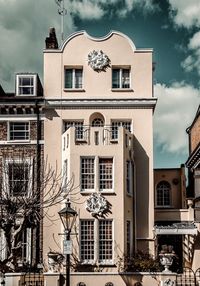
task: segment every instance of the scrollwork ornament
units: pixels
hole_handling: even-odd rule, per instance
[[[173,280],[172,280],[168,278],[168,280],[167,278],[164,282],[164,286],[174,286],[175,285]]]
[[[95,71],[99,71],[97,72],[104,71],[110,66],[110,60],[106,54],[101,50],[94,50],[88,54],[88,65]]]
[[[87,199],[86,204],[86,209],[94,216],[99,215],[97,216],[102,216],[108,209],[108,203],[106,199],[99,193],[94,193]]]

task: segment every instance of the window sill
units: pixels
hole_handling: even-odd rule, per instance
[[[90,195],[94,193],[98,193],[106,195],[115,195],[117,194],[113,191],[105,191],[107,190],[102,191],[90,190],[92,191],[84,190],[86,191],[82,190],[80,192],[81,195]]]
[[[175,207],[171,206],[155,206],[155,209],[173,209]]]
[[[29,138],[28,140],[26,139],[23,139],[19,140],[7,140],[7,143],[30,143],[30,142]]]
[[[112,88],[111,91],[114,92],[133,92],[134,90],[130,88]]]
[[[64,88],[64,92],[85,92],[85,90],[81,88]]]

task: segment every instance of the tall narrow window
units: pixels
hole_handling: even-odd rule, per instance
[[[170,184],[166,181],[162,181],[158,183],[156,190],[156,203],[157,207],[169,207],[171,205],[170,200],[170,195],[171,189]]]
[[[113,68],[112,71],[112,88],[130,88],[130,69],[128,68]]]
[[[126,163],[126,185],[127,193],[130,194],[131,194],[131,163],[132,162],[128,161]]]
[[[19,163],[13,162],[12,163],[8,163],[8,172],[9,184],[10,194],[14,195],[12,196],[17,196],[24,195],[28,193],[29,175],[29,167],[28,163],[22,163],[24,162]]]
[[[127,226],[126,224],[127,230],[127,256],[130,257],[131,253],[131,223],[128,219],[127,222]]]
[[[65,88],[70,89],[82,89],[82,77],[83,71],[82,73],[82,68],[66,68],[65,71]]]
[[[30,133],[29,128],[29,122],[10,122],[9,125],[9,140],[29,140]]]
[[[107,263],[111,263],[113,259],[113,242],[112,225],[112,221],[110,220],[100,220],[99,223],[99,262]]]
[[[100,191],[108,190],[112,190],[113,186],[113,158],[99,158],[99,183]]]
[[[95,177],[94,170],[94,158],[81,158],[81,190],[83,191],[90,190],[94,190],[94,181]]]
[[[92,220],[81,220],[80,223],[80,240],[81,244],[80,251],[80,257],[82,262],[92,262],[94,259],[94,221]]]

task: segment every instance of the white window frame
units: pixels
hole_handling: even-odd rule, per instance
[[[96,187],[96,183],[95,183],[97,175],[96,177],[96,170],[95,161],[96,163],[95,157],[91,156],[92,157],[80,157],[80,180],[81,192],[94,192]],[[83,160],[92,160],[93,162],[93,173],[89,173],[83,172],[82,163],[83,165]],[[84,180],[83,175],[90,175],[92,176],[93,174],[93,188],[84,188],[83,186],[83,182]]]
[[[161,208],[168,208],[172,207],[171,202],[171,184],[167,181],[163,180],[159,182],[158,183],[156,186],[156,197],[155,195],[156,201],[156,207]],[[169,193],[169,204],[166,204],[165,201],[164,192],[167,190],[165,189],[160,190],[162,191],[162,204],[158,204],[158,188],[159,184],[161,184],[162,183],[167,183],[169,186],[169,188],[167,189]]]
[[[115,164],[114,161],[114,157],[110,157],[92,156],[85,156],[87,157],[81,156],[80,159],[80,189],[81,193],[91,193],[97,191],[101,193],[114,193],[114,168]],[[112,188],[110,189],[101,189],[100,186],[100,167],[99,160],[102,159],[111,159],[112,161]],[[83,173],[82,168],[82,160],[84,159],[92,159],[94,163],[94,184],[94,188],[84,188],[83,185],[83,175],[86,173]]]
[[[94,264],[94,262],[98,262],[101,265],[113,265],[114,261],[114,224],[113,219],[98,220],[90,219],[81,219],[79,225],[79,236],[80,246],[79,250],[80,256],[80,260],[82,264]],[[103,221],[107,221],[111,222],[112,236],[111,244],[112,250],[112,259],[110,259],[100,260],[100,234],[99,236],[100,228],[100,222]],[[93,255],[93,259],[84,259],[82,256],[82,244],[83,238],[81,235],[82,227],[81,222],[85,222],[87,221],[92,221],[93,223],[93,245],[93,249],[88,249],[90,250],[92,255]],[[105,239],[105,243],[109,240]]]
[[[5,160],[3,164],[3,168],[5,168],[5,171],[3,171],[3,182],[4,190],[8,192],[11,196],[16,197],[21,196],[30,197],[32,193],[32,189],[33,177],[32,179],[33,173],[33,160],[30,158],[26,158],[25,161],[18,158],[17,159],[13,158],[14,159],[5,159]],[[27,194],[21,193],[23,194],[16,195],[10,194],[10,189],[8,169],[8,165],[13,163],[16,164],[26,164],[26,162],[29,166],[28,172],[29,170],[28,179],[29,177],[28,183],[28,187]]]
[[[81,219],[79,225],[79,235],[80,247],[79,251],[80,255],[80,259],[83,264],[92,264],[95,260],[95,221],[92,219]],[[91,222],[93,227],[93,240],[91,239],[84,240],[83,236],[82,235],[83,230],[82,229],[82,223],[85,222]],[[93,256],[93,259],[87,259],[83,258],[82,260],[83,250],[82,252],[83,246],[82,242],[84,241],[85,243],[85,241],[88,242],[85,247],[84,249],[86,250],[86,247],[88,251],[86,252],[90,255]],[[89,244],[90,241],[92,245],[93,243],[93,249],[90,247],[88,247]],[[89,230],[88,229],[87,227],[85,231]],[[88,234],[87,232],[87,236],[89,236]],[[86,223],[85,226],[86,228]],[[89,252],[90,250],[90,254]]]
[[[29,142],[30,140],[30,121],[11,121],[7,122],[7,128],[8,132],[7,133],[7,140],[13,142]],[[25,130],[24,132],[28,134],[27,138],[28,137],[27,139],[26,136],[23,136],[26,138],[18,139],[11,139],[11,124],[22,124],[22,123],[24,124],[28,124],[28,130]],[[24,131],[23,130],[21,131],[22,132]],[[15,131],[18,132],[19,132],[19,131]]]
[[[19,96],[36,96],[36,90],[37,84],[36,75],[32,74],[17,74],[16,77],[16,95]],[[22,86],[22,88],[24,87],[33,88],[33,93],[24,94],[20,93],[20,79],[23,78],[32,78],[33,80],[33,85],[29,85],[25,86],[27,85]]]
[[[113,192],[113,188],[114,188],[113,184],[114,178],[114,162],[113,157],[98,157],[98,183],[100,192]],[[111,163],[108,164],[111,164],[112,169],[112,173],[111,174],[112,178],[111,179],[109,178],[105,178],[106,177],[106,173],[102,174],[101,175],[100,160],[111,160]],[[101,188],[101,184],[103,184],[104,182],[104,184],[108,183],[109,184],[108,182],[111,182],[112,186],[112,188]],[[100,177],[104,176],[104,178],[103,178]],[[105,167],[104,170],[105,171],[106,171]],[[107,174],[110,175],[110,173]]]
[[[132,120],[127,120],[129,119],[123,120],[124,119],[120,120],[113,120],[115,119],[111,120],[111,139],[114,140],[118,140],[118,131],[119,127],[123,127],[128,131],[131,133],[132,131]]]
[[[113,236],[114,232],[113,225],[113,220],[111,219],[107,219],[103,220],[99,220],[98,231],[98,247],[99,245],[98,250],[98,255],[99,263],[102,264],[112,264],[113,262],[114,248],[113,250],[114,245],[114,241]],[[101,236],[100,231],[100,226],[101,222],[111,222],[111,223],[112,238],[111,239],[105,238],[104,241],[105,243],[110,242],[111,242],[112,258],[110,259],[100,259],[100,243],[102,242],[102,238],[99,236]],[[105,251],[105,255],[107,255],[106,250]]]
[[[114,66],[112,68],[112,89],[115,90],[119,89],[126,90],[127,90],[131,89],[131,68],[130,66],[126,67],[122,67]],[[119,70],[119,87],[113,87],[113,70]],[[123,87],[123,71],[125,70],[129,70],[129,86],[127,87]]]
[[[69,120],[71,121],[65,120],[64,123],[64,131],[66,131],[71,127],[75,127],[75,136],[76,140],[83,140],[84,138],[84,120]]]
[[[69,90],[82,90],[83,88],[83,68],[82,66],[72,67],[65,66],[64,71],[64,89]],[[66,83],[65,74],[66,70],[72,70],[72,87],[66,87]],[[82,71],[81,78],[81,87],[77,87],[75,86],[76,82],[76,72],[77,70],[81,70]]]

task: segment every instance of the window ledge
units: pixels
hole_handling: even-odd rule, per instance
[[[79,88],[64,88],[64,92],[85,92],[85,89]]]
[[[130,88],[112,88],[111,91],[116,92],[133,92],[134,90]]]
[[[155,209],[173,209],[175,207],[171,206],[155,206]]]
[[[81,190],[80,193],[82,195],[91,195],[92,193],[96,193],[96,192],[101,194],[108,195],[115,195],[117,194],[113,191],[104,191],[106,190],[102,191],[90,190],[92,191],[85,190],[87,191]]]
[[[5,142],[10,143],[30,143],[30,140],[28,139],[29,140],[25,139],[27,140],[23,139],[25,140],[22,139],[20,140],[8,140]]]

